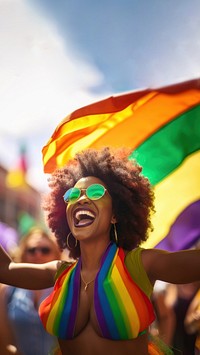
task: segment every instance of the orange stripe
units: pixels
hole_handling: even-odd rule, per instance
[[[51,302],[53,298],[53,293],[45,299],[40,305],[39,310],[39,314],[41,319],[44,326],[45,328],[46,326],[46,324],[48,319],[49,313],[51,309]]]

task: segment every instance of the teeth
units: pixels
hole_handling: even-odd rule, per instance
[[[75,217],[78,221],[79,219],[80,221],[81,215],[85,215],[89,216],[93,218],[95,218],[95,216],[91,211],[85,210],[80,210],[75,213]]]

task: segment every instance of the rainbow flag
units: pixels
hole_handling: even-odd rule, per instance
[[[57,167],[62,166],[79,151],[88,147],[99,148],[103,146],[110,146],[117,147],[126,146],[132,149],[131,157],[136,158],[139,164],[143,166],[143,174],[149,178],[155,190],[155,204],[156,212],[152,219],[154,229],[144,247],[153,247],[160,243],[168,233],[171,226],[188,205],[200,199],[200,119],[200,78],[155,89],[151,88],[117,95],[81,108],[75,111],[64,119],[58,126],[42,151],[43,155],[44,171],[50,173]]]

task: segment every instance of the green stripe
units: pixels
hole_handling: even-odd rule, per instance
[[[143,167],[143,175],[148,177],[152,185],[156,185],[180,165],[187,156],[200,149],[200,104],[194,108],[184,113],[163,127],[161,129],[151,136],[143,143],[130,155],[129,159],[136,159],[139,164]]]

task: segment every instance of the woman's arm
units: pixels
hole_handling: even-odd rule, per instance
[[[145,269],[153,285],[156,280],[161,280],[170,283],[180,284],[189,283],[200,280],[200,250],[188,250],[176,252],[169,252],[161,250],[155,249],[148,249],[142,251],[142,260]]]
[[[2,247],[0,247],[0,282],[5,284],[12,285],[16,287],[24,288],[29,289],[42,289],[52,287],[54,284],[54,277],[58,268],[62,262],[60,261],[52,261],[47,263],[41,264],[17,263],[13,262],[9,255],[6,253]]]

